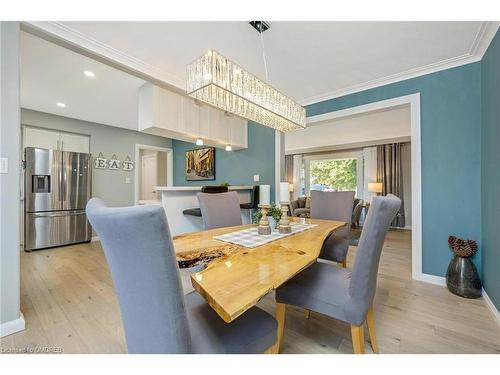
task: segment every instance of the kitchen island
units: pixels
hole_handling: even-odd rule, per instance
[[[162,205],[165,210],[170,229],[172,235],[203,230],[203,221],[201,217],[192,216],[183,214],[183,210],[200,207],[197,198],[197,193],[201,191],[202,186],[159,186],[155,189],[161,193],[161,199]],[[250,203],[253,186],[228,186],[229,191],[235,191],[238,195],[240,203]],[[247,224],[251,223],[251,214],[249,209],[242,209],[241,212],[243,224]]]

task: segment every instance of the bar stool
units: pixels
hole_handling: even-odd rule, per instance
[[[210,194],[223,193],[228,192],[228,187],[226,186],[203,186],[201,190],[201,192]],[[187,209],[183,210],[183,214],[186,215],[200,217],[202,216],[200,208],[189,208],[191,209]]]
[[[250,218],[250,222],[252,222],[253,215],[253,211],[258,208],[259,200],[259,186],[257,185],[253,186],[250,199],[250,202],[246,203],[241,203],[240,205],[240,209],[247,209],[249,210]]]

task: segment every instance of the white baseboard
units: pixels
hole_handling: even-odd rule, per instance
[[[419,273],[414,278],[415,280],[441,286],[446,286],[446,278],[444,277],[427,274],[423,273]]]
[[[4,337],[15,333],[21,331],[25,329],[25,322],[24,317],[22,313],[20,313],[20,317],[17,319],[0,324],[0,337]]]
[[[99,236],[92,236],[91,241],[92,242],[100,241],[100,240]]]
[[[490,309],[498,325],[500,326],[500,313],[484,289],[483,287],[482,291],[482,295],[486,303]]]
[[[442,286],[446,286],[446,278],[444,277],[421,273],[414,279],[416,280],[436,285]],[[500,313],[486,292],[483,287],[482,291],[482,295],[494,318],[498,325],[500,326]]]

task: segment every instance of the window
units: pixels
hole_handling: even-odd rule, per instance
[[[309,179],[310,185],[310,190],[331,191],[357,191],[357,159],[353,158],[349,158],[345,159],[317,160],[311,160],[310,165],[310,175]]]
[[[303,172],[304,180],[301,179],[301,191],[304,187],[304,194],[309,195],[311,190],[328,191],[355,191],[357,197],[363,197],[363,156],[362,151],[351,151],[347,152],[340,152],[329,154],[304,156],[303,161],[303,168],[301,171],[301,178]]]

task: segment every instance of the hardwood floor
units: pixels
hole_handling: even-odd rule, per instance
[[[0,346],[3,351],[16,348],[54,347],[64,353],[125,353],[125,342],[118,305],[108,269],[99,242],[21,254],[21,308],[26,321],[26,330],[0,339]],[[407,231],[391,231],[387,236],[380,264],[377,292],[374,305],[376,327],[380,353],[500,353],[500,328],[494,320],[483,299],[469,300],[452,295],[446,288],[411,280],[411,234]],[[312,312],[309,319],[305,319],[303,309],[287,307],[282,353],[353,353],[349,325]],[[274,297],[271,293],[260,301],[259,306],[274,314]],[[192,290],[187,272],[182,271],[183,283],[186,292]],[[348,258],[348,268],[352,263],[357,248],[351,247]],[[366,342],[366,352],[371,353],[370,344]]]

